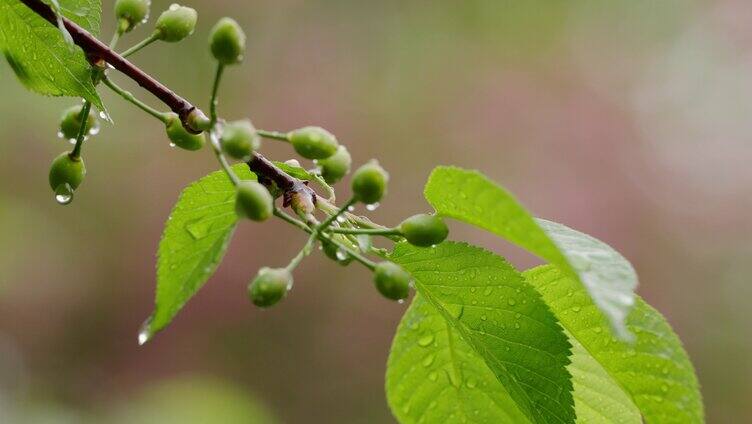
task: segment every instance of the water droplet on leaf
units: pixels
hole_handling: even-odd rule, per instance
[[[421,337],[418,341],[418,345],[422,347],[426,347],[433,343],[434,339],[434,335],[432,334],[428,334],[426,335]]]

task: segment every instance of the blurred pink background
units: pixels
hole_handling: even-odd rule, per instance
[[[259,128],[285,130],[316,123],[334,132],[359,164],[375,156],[392,174],[389,196],[373,217],[388,226],[428,208],[420,193],[431,168],[444,163],[479,169],[508,188],[537,215],[561,222],[608,242],[632,261],[640,277],[639,293],[666,316],[684,342],[699,374],[709,422],[752,422],[752,334],[748,304],[752,294],[752,220],[752,3],[740,0],[509,1],[505,0],[351,2],[286,0],[247,2],[195,0],[187,4],[200,12],[197,33],[178,45],[154,44],[132,60],[192,101],[206,104],[214,67],[206,46],[206,34],[219,16],[235,16],[249,35],[245,64],[228,70],[221,96],[221,114],[229,119],[250,117]],[[24,91],[4,61],[0,65],[0,371],[0,417],[22,417],[21,422],[136,422],[129,414],[144,413],[138,422],[159,422],[156,411],[216,394],[218,399],[245,399],[233,421],[332,423],[394,423],[384,399],[383,378],[391,337],[406,306],[382,300],[371,286],[369,273],[357,266],[342,268],[318,254],[306,260],[297,273],[295,290],[281,306],[264,312],[250,306],[244,287],[260,266],[281,266],[300,248],[305,236],[281,222],[241,225],[219,270],[168,329],[142,348],[135,343],[138,327],[152,310],[155,255],[163,224],[182,187],[218,167],[208,150],[196,154],[170,149],[160,124],[101,88],[116,126],[104,124],[101,133],[84,146],[88,175],[71,206],[58,207],[47,185],[47,165],[67,144],[54,136],[60,112],[77,100],[46,98]],[[451,237],[490,247],[524,269],[537,260],[498,239],[463,225],[453,225]],[[263,152],[279,161],[293,157],[288,147],[266,142]],[[104,2],[103,38],[108,40],[113,26],[111,1]],[[151,22],[122,40],[124,48],[150,33]],[[121,77],[114,78],[154,105],[154,100]],[[158,15],[170,2],[153,1],[152,16]]]

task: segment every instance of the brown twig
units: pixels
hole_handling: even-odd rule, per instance
[[[174,112],[180,116],[186,128],[191,129],[187,118],[192,112],[204,114],[201,110],[146,73],[103,43],[83,28],[66,18],[62,17],[64,25],[70,34],[75,44],[82,49],[90,62],[95,63],[104,61],[133,80],[146,90],[155,96]],[[274,182],[282,190],[288,195],[292,193],[299,193],[316,198],[314,192],[301,181],[284,172],[260,154],[254,153],[253,157],[248,163],[249,168],[256,174]],[[18,0],[52,25],[57,26],[57,16],[51,8],[41,0]]]

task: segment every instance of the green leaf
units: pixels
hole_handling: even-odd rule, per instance
[[[571,376],[566,367],[569,363],[570,346],[562,329],[537,292],[502,258],[482,249],[462,243],[446,242],[434,248],[417,248],[404,243],[397,244],[390,259],[404,267],[413,276],[418,292],[439,311],[446,320],[481,357],[527,417],[535,423],[561,422],[568,423],[574,422]],[[468,384],[467,376],[459,372],[450,372],[447,376],[455,387]]]
[[[46,21],[18,0],[0,0],[0,49],[19,79],[28,89],[44,95],[83,97],[102,111],[106,111],[91,80],[91,68],[81,49],[66,42],[59,28]],[[61,10],[64,15],[94,34],[98,32],[100,22],[101,6],[98,0],[59,0]]]
[[[291,176],[297,179],[304,180],[312,180],[313,178],[309,172],[302,167],[289,165],[283,162],[273,161],[273,162],[277,167]]]
[[[623,389],[639,409],[647,423],[704,423],[704,413],[698,382],[691,363],[677,336],[659,313],[638,297],[636,304],[626,320],[626,326],[636,336],[633,343],[617,340],[608,331],[608,325],[586,292],[580,285],[553,266],[543,266],[524,272],[526,279],[536,287],[562,324]]]
[[[460,335],[421,295],[417,295],[401,321],[394,339],[387,366],[386,387],[388,402],[395,416],[402,424],[421,423],[478,423],[521,424],[530,422],[520,411],[510,396],[485,363],[483,359]],[[642,422],[639,412],[622,390],[578,342],[569,337],[573,344],[571,358],[572,362],[568,367],[573,379],[575,408],[578,423],[603,423],[638,424]],[[452,385],[452,375],[461,375],[466,384]]]
[[[609,320],[616,334],[624,340],[631,338],[623,322],[634,303],[637,277],[630,263],[621,255],[603,242],[559,224],[535,218],[507,191],[480,173],[453,167],[438,167],[432,173],[425,188],[425,197],[439,214],[472,224],[498,235],[531,252],[570,273],[584,285],[595,302]]]
[[[145,342],[149,337],[169,324],[182,307],[203,285],[213,273],[221,260],[233,233],[238,219],[234,209],[235,188],[223,171],[217,171],[206,176],[193,183],[183,190],[166,223],[158,251],[155,310],[139,336],[141,343]],[[242,180],[255,180],[255,175],[250,172],[245,164],[237,164],[232,168]]]

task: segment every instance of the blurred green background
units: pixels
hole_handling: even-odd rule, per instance
[[[309,124],[323,125],[339,136],[359,163],[376,156],[393,176],[388,199],[373,215],[380,223],[396,224],[402,217],[429,209],[421,197],[423,181],[435,164],[452,164],[481,170],[510,189],[539,216],[559,221],[608,242],[633,262],[641,279],[640,294],[666,315],[683,340],[700,376],[709,422],[752,422],[752,333],[750,324],[752,207],[752,3],[742,0],[589,0],[342,1],[260,0],[251,2],[195,0],[188,4],[200,11],[197,33],[178,45],[157,44],[133,57],[135,62],[192,101],[206,104],[213,70],[205,39],[216,18],[233,15],[248,32],[246,63],[227,72],[221,96],[221,114],[230,120],[249,116],[259,128],[285,130]],[[55,136],[60,111],[77,100],[44,98],[23,90],[4,61],[0,72],[0,422],[191,422],[393,423],[383,394],[383,377],[391,336],[406,306],[385,301],[372,289],[369,273],[356,266],[341,268],[318,254],[306,260],[296,274],[296,289],[282,305],[266,312],[251,307],[245,296],[246,283],[259,267],[284,265],[304,241],[303,234],[280,222],[241,225],[218,272],[164,333],[142,348],[135,343],[138,328],[153,306],[155,251],[164,221],[182,186],[218,168],[209,151],[193,154],[169,148],[160,123],[101,89],[115,122],[84,146],[88,176],[71,206],[59,207],[47,185],[47,165],[67,144]],[[524,268],[538,263],[530,255],[466,226],[454,225],[451,237],[490,247]],[[280,161],[292,157],[289,148],[267,141],[263,152]],[[111,1],[104,2],[103,38],[108,39],[113,26]],[[137,42],[151,30],[150,23],[123,39],[122,46]],[[155,105],[153,99],[117,75],[115,79]],[[170,4],[154,0],[153,17]]]

